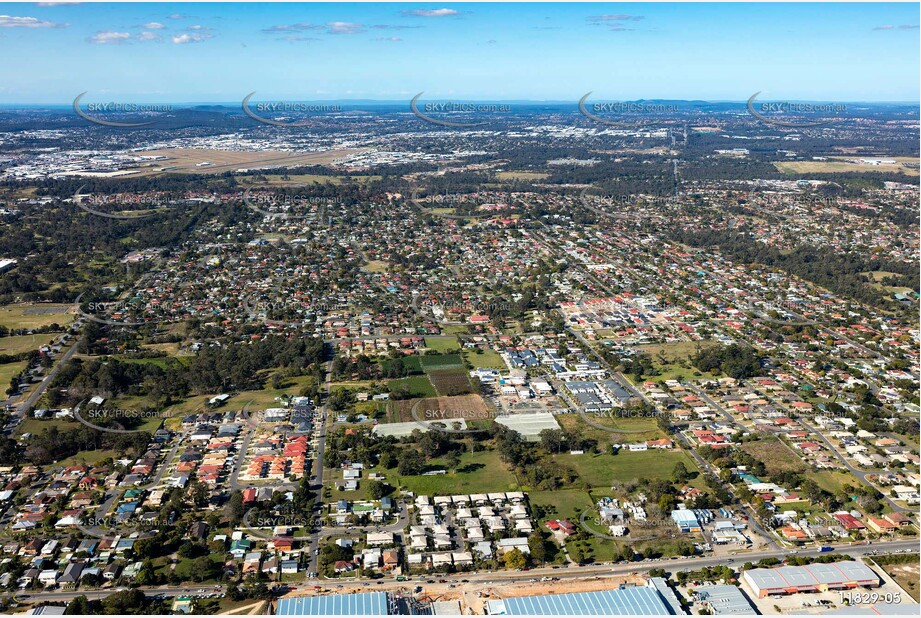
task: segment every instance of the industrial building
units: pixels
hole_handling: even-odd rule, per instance
[[[522,435],[526,441],[538,441],[540,432],[546,429],[559,430],[560,426],[553,414],[544,412],[528,413],[498,416],[495,421]]]
[[[758,613],[740,589],[732,585],[708,585],[699,587],[694,590],[697,601],[707,606],[712,615],[732,615],[736,614],[749,615]]]
[[[774,595],[790,594],[802,592],[821,592],[829,590],[846,589],[861,587],[876,587],[880,585],[879,577],[868,567],[858,561],[843,561],[839,562],[801,566],[788,566],[768,569],[762,568],[745,571],[742,575],[742,579],[759,598]]]
[[[486,608],[488,615],[632,615],[663,616],[683,614],[679,606],[675,607],[669,604],[655,585],[634,587],[625,587],[612,590],[591,592],[519,597],[488,601]]]
[[[312,596],[285,598],[279,599],[277,606],[276,615],[348,615],[381,616],[391,615],[388,595],[385,591],[354,594],[337,594],[321,596]]]

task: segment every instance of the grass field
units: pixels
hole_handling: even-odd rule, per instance
[[[541,180],[547,178],[550,174],[539,172],[515,171],[502,171],[496,173],[496,177],[500,180]]]
[[[919,168],[910,168],[905,165],[906,162],[918,161],[909,157],[884,157],[894,159],[898,162],[890,165],[873,165],[852,163],[846,162],[851,156],[839,160],[819,161],[792,161],[774,162],[775,167],[781,172],[795,174],[822,173],[870,172],[893,173],[902,173],[913,176],[919,176]]]
[[[549,512],[555,518],[575,518],[572,523],[577,523],[579,514],[594,505],[591,497],[587,491],[575,490],[557,490],[553,491],[532,491],[527,494],[531,506],[537,505],[549,507]]]
[[[809,478],[815,481],[821,488],[834,494],[842,490],[845,485],[849,485],[853,486],[858,484],[856,479],[851,475],[845,472],[827,471],[824,471],[811,474]]]
[[[50,344],[59,333],[44,333],[46,334],[25,335],[0,338],[0,354],[6,354],[13,355],[36,350],[43,345]]]
[[[420,363],[423,370],[443,369],[463,366],[461,354],[443,354],[441,355],[426,355],[420,357]]]
[[[556,461],[575,470],[581,479],[591,487],[606,488],[617,482],[645,479],[670,479],[675,463],[682,462],[689,471],[697,471],[698,469],[692,458],[686,452],[675,450],[650,450],[643,452],[630,452],[622,451],[616,455],[608,454],[597,454],[571,455],[566,453],[553,456]]]
[[[460,347],[456,337],[425,337],[425,346],[442,353],[456,352]]]
[[[434,397],[439,395],[427,376],[423,375],[392,380],[388,382],[388,388],[392,391],[396,391],[404,387],[408,389],[413,398],[424,397]]]
[[[11,329],[30,329],[55,324],[65,326],[70,324],[74,319],[73,306],[68,304],[40,303],[23,303],[0,307],[0,324]]]
[[[280,151],[239,151],[189,148],[177,148],[161,150],[144,151],[137,154],[148,156],[167,156],[166,160],[157,161],[153,168],[141,168],[154,174],[159,168],[172,167],[171,172],[184,172],[200,174],[210,174],[249,168],[271,166],[304,166],[329,164],[339,158],[361,152],[361,149],[342,149],[323,152],[300,153]],[[211,165],[199,167],[197,164],[208,161]]]
[[[743,445],[742,449],[763,463],[770,474],[780,473],[785,471],[802,472],[808,469],[799,456],[795,453],[784,443],[777,439],[767,439],[754,442],[748,442]]]
[[[103,460],[109,458],[115,459],[122,455],[119,451],[111,450],[92,450],[88,451],[82,451],[71,457],[58,461],[56,465],[63,467],[78,465],[94,465]]]
[[[492,350],[485,350],[477,349],[475,350],[464,350],[463,356],[465,360],[471,364],[475,368],[485,368],[490,369],[505,370],[507,367],[499,354]]]
[[[25,360],[20,362],[8,363],[0,365],[0,395],[4,395],[12,380],[13,376],[17,375],[26,368],[28,363]]]
[[[609,427],[613,430],[619,429],[633,431],[639,431],[643,433],[618,433],[590,425],[580,414],[562,414],[555,417],[564,430],[575,432],[589,439],[598,440],[599,450],[609,449],[611,445],[627,442],[638,442],[663,438],[664,434],[658,428],[654,419],[620,419],[614,420],[604,416],[586,415],[593,423]]]
[[[432,495],[443,495],[509,491],[519,491],[517,479],[501,460],[496,451],[483,451],[462,454],[458,473],[450,472],[444,475],[422,476],[407,476],[395,477],[399,485],[417,494]],[[437,469],[442,467],[441,462],[436,459],[429,463],[429,469]]]

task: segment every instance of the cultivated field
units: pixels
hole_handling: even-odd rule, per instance
[[[454,369],[430,370],[426,373],[439,395],[445,396],[456,395],[460,395],[471,392],[471,388],[470,378],[465,369],[459,368]]]
[[[468,394],[469,395],[433,397],[409,400],[391,401],[388,406],[388,422],[409,422],[415,420],[439,420],[435,417],[439,414],[446,419],[460,419],[481,420],[490,415],[490,410],[480,395]],[[416,419],[412,414],[412,408],[416,407]]]

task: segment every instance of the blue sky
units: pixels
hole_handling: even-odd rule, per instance
[[[429,97],[494,100],[575,100],[592,90],[592,99],[625,100],[644,98],[743,100],[758,90],[765,98],[834,101],[919,101],[919,13],[917,3],[733,4],[588,3],[580,4],[472,4],[436,3],[342,4],[143,3],[125,4],[0,3],[0,104],[66,104],[86,90],[85,101],[178,102],[233,102],[256,90],[260,100],[371,99],[405,101],[422,90]]]

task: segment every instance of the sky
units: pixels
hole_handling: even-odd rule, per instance
[[[79,93],[88,92],[83,101],[149,103],[234,102],[256,90],[255,100],[306,101],[361,99],[404,101],[425,90],[425,99],[575,101],[591,90],[593,100],[665,99],[743,101],[758,91],[771,100],[918,102],[919,98],[919,11],[917,3],[762,4],[562,3],[483,4],[479,3],[258,3],[0,3],[0,104],[69,104]]]

